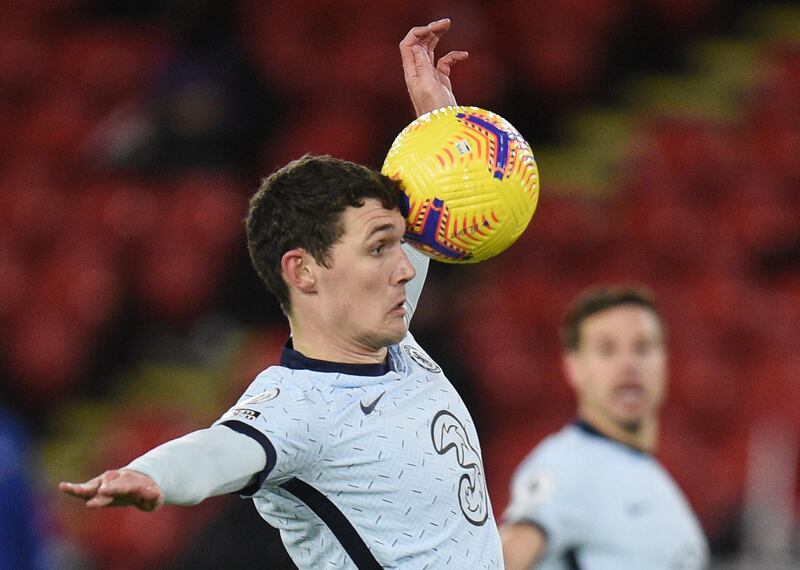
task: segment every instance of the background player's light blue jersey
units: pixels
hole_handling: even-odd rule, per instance
[[[504,523],[528,522],[540,527],[547,537],[546,548],[536,566],[537,570],[548,570],[578,568],[590,570],[695,570],[708,565],[708,548],[700,526],[684,496],[665,469],[654,457],[601,435],[589,425],[579,421],[546,438],[521,464],[514,476],[511,502],[504,515]]]
[[[487,493],[479,443],[470,414],[439,366],[422,350],[410,334],[398,345],[390,347],[387,365],[347,365],[310,359],[286,346],[279,366],[272,366],[259,375],[236,405],[217,422],[255,438],[266,449],[268,460],[259,482],[242,494],[251,495],[261,516],[280,531],[286,548],[299,568],[319,570],[326,568],[478,569],[503,568],[499,536]]]

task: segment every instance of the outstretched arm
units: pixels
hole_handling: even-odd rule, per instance
[[[265,467],[266,457],[263,448],[253,439],[223,426],[216,426],[197,431],[166,443],[141,456],[122,469],[108,471],[84,483],[59,483],[59,490],[84,500],[88,508],[99,508],[109,506],[134,506],[143,511],[152,511],[164,504],[192,505],[212,496],[237,491],[244,487]]]
[[[417,116],[442,107],[456,105],[456,101],[450,80],[451,69],[456,64],[468,58],[467,51],[451,51],[435,62],[435,49],[441,37],[449,30],[451,23],[449,19],[442,19],[423,26],[414,27],[408,32],[399,45],[407,89]],[[406,306],[408,323],[416,309],[423,287],[428,270],[429,258],[406,243],[403,247],[416,272],[416,276],[406,287],[407,299]]]
[[[451,51],[435,62],[435,49],[441,37],[450,29],[451,21],[446,18],[426,25],[412,28],[399,44],[402,60],[406,85],[417,116],[441,107],[457,105],[450,81],[450,73],[453,65],[468,58],[467,51]]]

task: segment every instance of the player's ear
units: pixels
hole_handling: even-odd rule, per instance
[[[574,389],[578,389],[580,385],[579,360],[577,351],[572,350],[564,352],[562,359],[562,367],[563,373],[568,382]]]
[[[281,269],[282,275],[288,286],[295,288],[304,293],[312,293],[316,292],[316,280],[315,269],[316,265],[313,260],[313,256],[303,249],[297,248],[288,251],[284,253],[281,259]]]

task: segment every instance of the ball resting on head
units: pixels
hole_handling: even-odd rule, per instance
[[[407,202],[407,229],[405,237],[410,243],[434,259],[450,263],[475,263],[499,254],[516,241],[529,224],[537,205],[539,190],[538,169],[530,146],[510,123],[496,114],[480,108],[467,106],[449,106],[422,115],[410,124],[397,136],[388,153],[382,169],[383,174],[401,180]]]

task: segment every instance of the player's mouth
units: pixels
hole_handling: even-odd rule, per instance
[[[647,394],[645,388],[641,384],[635,383],[627,383],[616,387],[613,391],[613,395],[621,404],[628,406],[638,406],[644,403]]]
[[[405,316],[406,310],[405,305],[406,301],[404,297],[401,301],[394,305],[390,311],[390,313],[394,315],[397,314]]]

